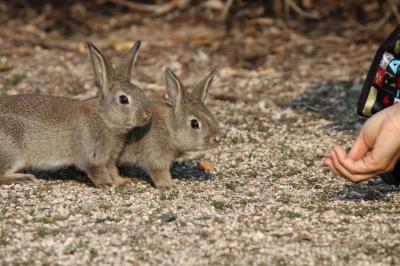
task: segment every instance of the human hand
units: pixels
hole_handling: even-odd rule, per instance
[[[360,132],[358,137],[349,153],[339,146],[334,147],[329,153],[329,157],[324,160],[324,164],[330,168],[335,173],[354,183],[359,183],[367,180],[377,175],[393,170],[400,156],[400,105],[396,104],[377,113],[367,120]]]

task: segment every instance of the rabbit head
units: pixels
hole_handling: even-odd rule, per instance
[[[131,49],[121,64],[114,68],[108,60],[104,56],[100,50],[95,47],[92,43],[88,42],[89,53],[96,78],[96,83],[100,90],[100,95],[97,106],[100,113],[108,127],[123,130],[127,130],[147,123],[150,119],[152,114],[149,108],[147,100],[144,94],[140,88],[130,82],[132,69],[137,57],[141,42],[137,41]]]
[[[214,116],[205,105],[206,96],[213,79],[218,71],[215,69],[206,77],[193,86],[189,92],[173,72],[169,68],[166,71],[166,87],[168,100],[173,109],[172,129],[173,131],[172,137],[177,148],[183,152],[204,150],[216,146],[220,140],[220,133],[217,122]]]

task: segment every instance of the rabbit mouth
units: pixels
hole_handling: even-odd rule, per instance
[[[142,119],[140,123],[135,123],[136,126],[134,127],[141,127],[146,125],[152,121],[152,115],[148,116],[146,119]]]
[[[136,124],[130,125],[133,123],[122,123],[106,120],[104,121],[107,127],[111,129],[121,131],[119,130],[128,131],[136,126],[134,125]]]
[[[206,150],[210,150],[215,149],[220,145],[218,143],[215,143],[211,144],[207,144],[206,146]]]
[[[139,122],[139,123],[135,121],[131,121],[121,124],[115,123],[111,125],[109,125],[110,127],[118,130],[129,131],[135,128],[142,127],[146,125],[151,121],[149,120],[145,120],[147,121]]]
[[[195,152],[202,151],[212,150],[217,148],[218,146],[218,144],[207,144],[205,143],[199,147],[191,149],[191,151]]]
[[[141,118],[136,118],[134,122],[133,121],[130,123],[134,124],[134,127],[141,127],[149,123],[152,119],[152,113],[146,113],[146,114],[140,117]],[[136,122],[139,121],[141,122]]]
[[[149,119],[141,123],[137,124],[136,123],[134,127],[142,127],[148,124],[149,122],[150,124],[151,119]]]

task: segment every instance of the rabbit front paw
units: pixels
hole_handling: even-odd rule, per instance
[[[119,186],[123,186],[128,184],[132,182],[128,179],[118,176],[114,176],[113,179],[114,185]]]
[[[104,178],[100,178],[92,179],[92,180],[95,186],[95,187],[99,188],[112,187],[114,184],[113,180],[110,178],[102,177]]]
[[[163,179],[160,179],[156,181],[154,181],[156,187],[160,189],[168,189],[174,187],[175,183],[171,178],[167,178]]]

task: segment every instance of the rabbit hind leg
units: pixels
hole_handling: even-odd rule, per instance
[[[34,176],[30,174],[14,173],[13,174],[1,175],[0,178],[0,185],[3,184],[11,184],[20,183],[18,184],[25,183],[31,183],[38,184],[41,182]]]
[[[4,151],[0,148],[0,184],[26,183],[39,183],[39,180],[35,178],[36,177],[30,174],[16,173],[16,172],[19,168],[17,159],[13,156],[11,156]]]

